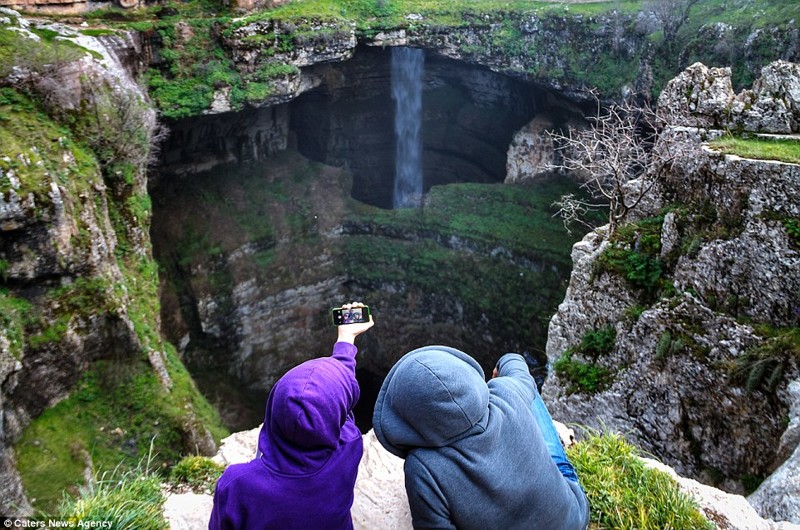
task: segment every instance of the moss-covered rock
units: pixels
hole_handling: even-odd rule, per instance
[[[9,515],[22,515],[31,510],[26,495],[38,510],[51,511],[65,490],[81,483],[96,470],[136,464],[153,446],[164,464],[175,462],[183,452],[212,451],[222,433],[217,416],[198,392],[184,367],[160,336],[156,270],[147,236],[150,215],[144,168],[152,132],[152,113],[135,91],[127,92],[90,57],[76,63],[75,57],[60,55],[63,60],[56,72],[47,63],[31,61],[18,46],[15,57],[26,76],[3,78],[0,94],[0,256],[2,271],[0,282],[0,378],[4,381],[0,401],[4,422],[0,459],[3,474],[0,510]],[[34,57],[54,57],[58,41],[29,38],[24,52]],[[77,98],[75,106],[48,105],[61,95],[59,81],[84,87],[68,96]],[[115,135],[121,143],[108,143]]]

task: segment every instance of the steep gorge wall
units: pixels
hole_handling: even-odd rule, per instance
[[[15,53],[32,52],[61,60],[43,65],[23,61],[7,78],[0,79],[0,227],[0,409],[0,511],[5,517],[31,514],[30,496],[38,498],[37,509],[51,510],[61,498],[61,488],[84,481],[97,467],[112,468],[123,459],[139,459],[156,436],[155,448],[167,460],[184,451],[213,451],[216,445],[207,427],[215,428],[212,413],[160,336],[156,294],[157,280],[149,242],[149,212],[145,166],[156,115],[111,48],[65,27],[53,24],[48,28],[69,38],[72,48],[53,50],[62,44],[48,44],[31,32],[29,22],[6,9],[0,19],[3,32],[16,34]],[[156,410],[139,402],[136,396],[147,395],[162,406]],[[55,464],[70,471],[56,474],[49,466]],[[109,145],[111,138],[127,143]]]
[[[658,191],[639,219],[611,239],[603,230],[594,231],[572,249],[574,268],[567,295],[550,324],[547,351],[553,361],[570,351],[571,360],[608,374],[611,380],[592,391],[578,389],[579,381],[557,366],[557,381],[544,392],[555,417],[600,429],[616,429],[681,472],[741,493],[748,478],[767,476],[789,457],[797,444],[797,436],[786,430],[786,419],[793,406],[788,384],[799,376],[796,335],[800,302],[800,255],[794,225],[800,217],[800,165],[742,159],[700,147],[702,141],[715,136],[722,119],[752,132],[797,133],[800,69],[796,64],[778,62],[766,68],[752,91],[733,94],[728,71],[695,64],[669,85],[660,98],[661,113],[696,128],[676,127],[665,130],[660,141],[694,145],[694,155],[682,157],[657,185]],[[659,241],[657,259],[671,287],[652,302],[620,273],[602,266],[600,257],[614,247],[634,254],[643,238]],[[599,354],[582,352],[584,336],[612,326],[616,334],[610,351]],[[780,499],[792,498],[798,484],[789,480],[770,493]],[[779,519],[798,520],[796,510],[761,514]]]
[[[395,155],[394,102],[391,98],[390,51],[371,47],[358,47],[348,61],[319,64],[304,69],[303,75],[320,81],[291,101],[240,112],[219,113],[169,122],[170,135],[163,145],[159,174],[182,174],[210,169],[219,163],[261,161],[291,146],[310,159],[337,167],[347,167],[353,176],[352,196],[356,199],[386,208],[391,206]],[[483,68],[428,54],[423,78],[422,154],[425,191],[434,185],[458,182],[501,182],[506,178],[507,152],[514,133],[535,116],[549,130],[560,130],[568,123],[580,123],[588,110],[571,102],[558,93],[493,72]],[[544,160],[552,159],[553,144],[537,149]],[[527,151],[515,159],[527,157],[531,151]],[[546,172],[543,161],[538,172]]]

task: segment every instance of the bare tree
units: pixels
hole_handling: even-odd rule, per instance
[[[562,157],[561,169],[573,172],[585,180],[584,187],[588,190],[590,198],[586,200],[576,197],[572,194],[563,196],[555,205],[567,228],[575,222],[593,229],[585,220],[587,212],[607,209],[607,220],[612,234],[617,228],[651,191],[659,176],[670,167],[683,148],[675,142],[661,143],[657,149],[653,149],[659,132],[655,114],[649,107],[641,108],[626,103],[609,107],[601,111],[599,107],[597,116],[590,118],[590,127],[583,129],[570,128],[567,134],[552,133]]]

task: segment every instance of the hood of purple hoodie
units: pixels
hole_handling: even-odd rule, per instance
[[[315,472],[324,465],[341,442],[348,417],[359,396],[359,387],[352,372],[335,358],[327,357],[307,361],[287,372],[273,387],[267,400],[264,423],[259,436],[259,449],[260,457],[268,467],[283,474],[292,475],[302,475]],[[357,430],[354,424],[349,428]]]

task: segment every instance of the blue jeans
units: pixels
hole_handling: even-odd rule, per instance
[[[577,483],[579,482],[574,466],[570,463],[562,445],[560,437],[555,427],[552,419],[540,395],[537,395],[532,404],[533,413],[542,433],[550,455],[552,459],[556,464],[562,475],[567,479]]]

